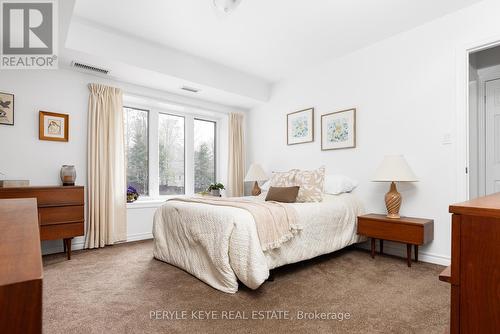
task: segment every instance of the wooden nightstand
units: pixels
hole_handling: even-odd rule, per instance
[[[371,238],[371,255],[373,259],[375,255],[375,240],[380,239],[380,253],[383,254],[383,240],[387,240],[399,242],[407,244],[407,263],[410,268],[411,262],[412,245],[414,246],[415,254],[415,261],[418,261],[418,246],[423,245],[433,240],[434,235],[433,230],[434,221],[431,219],[426,219],[406,217],[402,217],[397,219],[388,218],[384,215],[378,214],[369,214],[358,217],[357,233]]]

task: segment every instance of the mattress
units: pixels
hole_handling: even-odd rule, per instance
[[[269,277],[269,270],[284,265],[309,259],[338,250],[350,245],[365,240],[356,234],[357,216],[364,213],[363,205],[354,194],[346,193],[338,195],[325,195],[322,203],[290,203],[296,210],[301,231],[279,248],[264,252],[262,251],[252,215],[244,209],[170,200],[157,209],[154,218],[153,229],[154,243],[153,254],[155,258],[183,269],[216,289],[229,293],[235,293],[238,289],[238,280],[251,289],[256,289]],[[255,201],[264,201],[264,195],[250,198]]]

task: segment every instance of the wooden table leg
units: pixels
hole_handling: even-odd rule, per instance
[[[411,267],[411,255],[412,249],[411,244],[407,244],[407,263],[408,267]]]
[[[381,239],[379,241],[380,254],[383,254],[383,245],[384,241],[385,240]]]
[[[375,240],[376,240],[375,238],[371,238],[371,257],[374,258],[375,256]]]
[[[418,245],[414,245],[414,249],[415,255],[414,254],[415,258],[415,261],[418,262]]]
[[[70,260],[71,258],[71,247],[72,239],[74,238],[66,238],[68,239],[64,239],[65,245],[66,243],[67,255],[67,259]]]

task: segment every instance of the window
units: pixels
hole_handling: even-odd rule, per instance
[[[195,193],[207,190],[208,186],[216,181],[215,158],[215,137],[216,123],[212,121],[208,121],[199,119],[194,119],[194,181],[194,189]]]
[[[158,122],[159,158],[159,195],[166,195],[184,194],[185,190],[184,171],[185,171],[184,126],[184,117],[160,113]]]
[[[127,168],[127,186],[132,186],[137,189],[142,199],[148,198],[155,199],[161,196],[178,195],[185,194],[190,195],[201,192],[206,190],[210,184],[221,181],[217,179],[217,168],[220,164],[217,160],[217,120],[201,119],[193,115],[194,109],[184,108],[185,112],[169,110],[169,108],[147,108],[134,106],[124,107]]]
[[[145,196],[149,195],[149,161],[148,138],[148,111],[139,109],[129,108],[125,108],[125,125],[127,164],[127,184],[136,188],[139,194]]]

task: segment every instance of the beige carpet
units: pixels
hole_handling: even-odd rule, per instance
[[[256,292],[241,286],[239,293],[233,295],[219,292],[182,270],[152,258],[152,241],[118,245],[97,250],[75,252],[71,261],[66,261],[63,254],[44,256],[44,333],[282,333],[442,333],[448,321],[449,307],[449,285],[438,281],[438,275],[443,267],[419,262],[408,269],[404,260],[387,256],[380,256],[372,260],[367,252],[356,249],[347,249],[309,261],[275,270],[275,281],[263,284]],[[265,311],[288,311],[288,319],[266,319],[204,320],[192,319],[192,311],[213,311],[211,316],[229,318],[266,316]],[[299,312],[327,312],[329,317],[342,312],[351,314],[349,320],[298,320]],[[177,320],[168,319],[169,313],[161,320],[150,320],[150,311],[176,312]],[[277,317],[280,313],[266,314]]]

